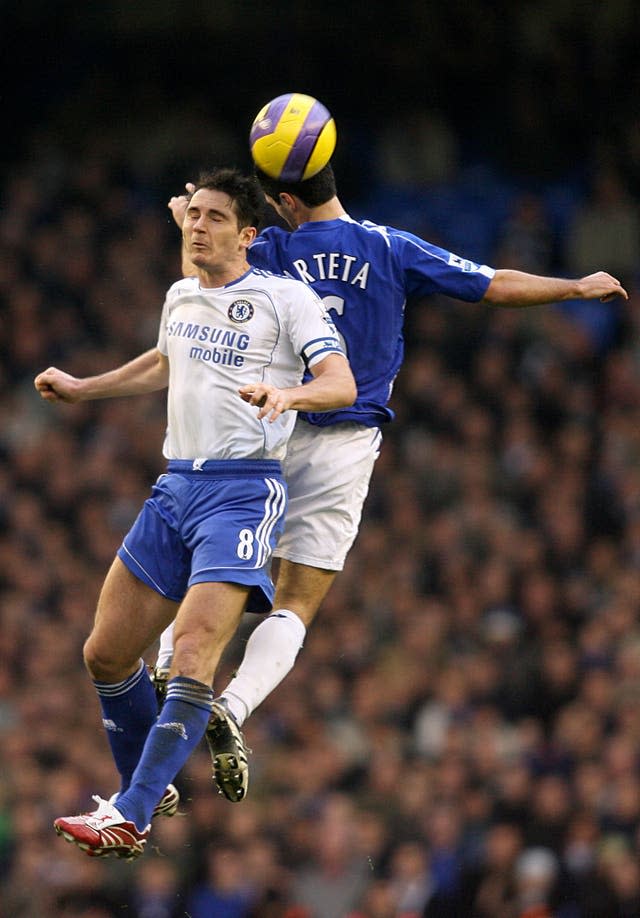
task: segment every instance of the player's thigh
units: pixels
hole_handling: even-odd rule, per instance
[[[296,563],[281,557],[279,564],[274,602],[274,609],[287,609],[296,613],[307,627],[311,622],[336,577],[339,572]]]
[[[196,583],[190,587],[179,609],[174,626],[174,650],[171,675],[181,675],[209,684],[213,677],[223,651],[238,627],[248,599],[250,587],[242,584],[221,582]]]
[[[135,577],[116,556],[107,576],[100,594],[93,628],[85,647],[85,658],[90,668],[105,668],[134,667],[146,649],[154,642],[161,632],[174,618],[178,609],[178,604],[164,597]]]

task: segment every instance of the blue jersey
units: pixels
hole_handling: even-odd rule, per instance
[[[301,413],[310,423],[323,426],[351,420],[367,426],[377,426],[392,419],[393,413],[388,406],[393,384],[403,359],[403,321],[406,302],[409,297],[440,293],[465,301],[476,302],[482,299],[495,272],[492,268],[469,261],[431,244],[408,232],[344,216],[334,220],[305,223],[292,233],[273,226],[262,232],[249,249],[248,257],[252,265],[297,278],[312,286],[329,311],[340,334],[357,384],[358,396],[353,406],[326,413]]]

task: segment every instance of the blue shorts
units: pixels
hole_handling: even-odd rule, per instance
[[[208,461],[195,471],[193,462],[172,460],[168,464],[168,473],[159,477],[141,511],[118,551],[118,557],[137,578],[165,597],[179,603],[191,585],[206,582],[225,582],[247,585],[252,588],[249,600],[252,611],[265,612],[271,610],[274,588],[269,573],[271,554],[283,527],[286,508],[286,487],[278,461],[239,460]]]

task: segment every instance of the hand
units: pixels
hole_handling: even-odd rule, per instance
[[[578,283],[579,297],[585,299],[594,299],[598,298],[602,302],[608,302],[612,300],[617,296],[621,296],[628,301],[628,292],[621,286],[620,281],[606,272],[600,271],[579,280]]]
[[[238,391],[241,398],[248,403],[259,407],[258,419],[266,418],[271,423],[290,407],[290,400],[285,389],[280,389],[273,385],[262,383],[244,385]]]
[[[174,196],[169,199],[168,206],[172,213],[174,219],[179,228],[182,229],[185,214],[191,197],[195,190],[195,185],[188,181],[185,186],[187,193],[179,196]]]
[[[52,402],[61,401],[69,403],[74,403],[81,400],[80,387],[82,381],[54,367],[50,367],[36,376],[34,383],[35,387],[43,399]]]

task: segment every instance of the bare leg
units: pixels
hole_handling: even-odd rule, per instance
[[[274,602],[274,611],[283,608],[295,612],[307,629],[315,616],[337,575],[338,571],[321,569],[282,559],[280,559]]]
[[[171,677],[178,675],[186,677],[211,685],[216,670],[222,653],[237,628],[246,605],[249,589],[243,585],[224,583],[204,583],[191,586],[179,610],[174,627],[174,652],[171,670]]]
[[[99,599],[93,629],[84,646],[85,663],[93,679],[110,683],[117,683],[125,679],[138,668],[142,654],[156,640],[160,633],[174,618],[178,608],[177,604],[163,597],[136,578],[120,560],[116,557],[106,577]]]

